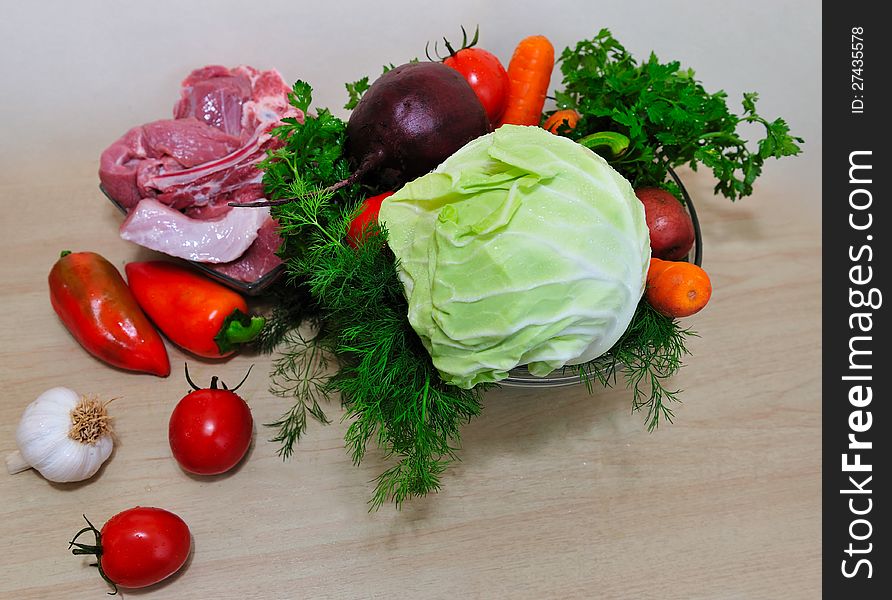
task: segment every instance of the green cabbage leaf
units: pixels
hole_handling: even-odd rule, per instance
[[[572,141],[539,128],[506,125],[467,144],[432,172],[410,182],[383,203],[379,217],[398,262],[398,271],[408,303],[408,318],[445,382],[465,388],[506,378],[510,369],[526,364],[530,373],[541,377],[562,366],[589,362],[609,350],[627,328],[643,292],[650,256],[649,236],[642,203],[636,197],[629,182],[592,151]]]

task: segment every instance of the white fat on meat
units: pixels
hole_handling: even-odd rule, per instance
[[[152,198],[146,198],[139,201],[121,225],[120,236],[124,239],[154,250],[188,260],[212,263],[225,263],[240,257],[257,238],[259,229],[269,217],[269,208],[233,208],[220,218],[212,220],[202,220],[194,219]]]

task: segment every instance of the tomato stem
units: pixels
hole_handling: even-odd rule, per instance
[[[86,515],[82,515],[88,525],[77,532],[69,543],[69,549],[75,555],[95,555],[97,559],[95,563],[90,563],[90,566],[95,566],[104,580],[113,587],[113,591],[108,593],[108,595],[115,595],[119,592],[117,584],[107,577],[102,568],[101,563],[102,548],[101,541],[101,533],[89,520]],[[86,532],[92,532],[95,537],[95,545],[90,545],[77,542],[77,539]]]
[[[247,379],[254,365],[250,365],[248,370],[243,378],[240,382],[240,383],[230,390],[234,392],[240,388],[244,383]]]
[[[455,56],[456,52],[448,40],[444,37],[443,40],[445,44],[445,46],[451,57]]]
[[[450,55],[446,57],[440,57],[437,46],[438,42],[435,42],[434,53],[437,58],[440,62],[444,61],[446,58],[455,57],[457,53],[463,50],[474,47],[479,42],[479,26],[478,24],[473,38],[469,43],[466,29],[462,26],[461,29],[463,35],[462,44],[458,51],[456,51],[446,37],[443,38],[446,48]],[[429,53],[429,41],[425,47],[425,54],[429,61],[434,62]]]
[[[190,377],[188,369],[188,363],[184,363],[185,369],[185,377],[190,386],[196,391],[198,391],[202,388],[200,388],[194,383]]]
[[[218,381],[223,389],[234,392],[240,388],[247,379],[254,365],[252,363],[249,367],[243,379],[233,388],[228,388],[226,384],[220,380],[218,376],[212,376],[210,384],[208,389],[218,390]],[[185,367],[185,377],[190,386],[196,391],[200,391],[202,389],[195,384],[190,377],[188,370],[188,365],[186,362]],[[89,528],[85,528],[79,534],[89,530]]]

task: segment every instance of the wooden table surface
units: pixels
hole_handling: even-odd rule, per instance
[[[80,349],[52,312],[45,277],[61,249],[97,251],[118,265],[150,255],[116,236],[120,215],[98,192],[93,162],[83,161],[84,168],[63,181],[45,180],[37,169],[0,185],[4,214],[0,250],[3,260],[0,453],[15,450],[14,432],[22,409],[42,391],[58,385],[117,399],[112,406],[119,444],[96,478],[79,484],[53,485],[34,472],[0,476],[0,537],[4,542],[0,587],[2,598],[101,598],[108,589],[85,558],[70,555],[66,544],[86,515],[96,524],[135,504],[164,507],[182,516],[192,530],[195,550],[180,574],[143,592],[155,598],[816,598],[820,589],[820,399],[820,218],[804,209],[814,201],[796,197],[796,179],[768,178],[753,197],[734,203],[712,195],[708,176],[686,174],[698,204],[704,231],[705,262],[716,290],[709,307],[685,322],[701,335],[690,342],[691,357],[673,383],[684,390],[675,423],[648,434],[625,389],[502,389],[487,395],[483,415],[463,429],[462,461],[445,474],[440,494],[370,513],[366,503],[383,462],[373,451],[362,467],[353,466],[343,446],[344,423],[336,400],[327,407],[335,422],[327,427],[314,423],[289,462],[278,457],[268,429],[259,424],[249,456],[234,473],[214,478],[188,477],[171,458],[166,436],[168,415],[188,387],[177,369],[188,357],[169,346],[174,372],[168,379],[124,373],[105,366]],[[213,374],[237,382],[250,364],[257,366],[242,390],[258,424],[275,420],[287,406],[267,391],[269,357],[241,356],[217,365],[188,358],[195,381],[208,381]]]

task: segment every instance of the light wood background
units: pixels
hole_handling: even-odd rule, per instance
[[[98,192],[96,173],[98,152],[129,125],[165,115],[182,72],[207,59],[205,46],[189,42],[184,27],[170,42],[196,54],[146,63],[145,77],[159,76],[164,102],[143,102],[133,78],[113,86],[118,60],[96,49],[56,53],[63,65],[44,74],[67,82],[54,103],[3,87],[0,185],[2,280],[0,288],[0,454],[15,449],[14,432],[22,409],[42,391],[58,384],[111,398],[120,444],[96,478],[80,484],[53,485],[32,472],[0,477],[0,598],[102,598],[107,588],[84,558],[71,556],[66,544],[86,513],[96,525],[134,505],[162,506],[184,517],[194,536],[194,552],[186,568],[165,583],[125,595],[159,598],[526,598],[689,599],[816,598],[820,592],[821,360],[820,107],[808,104],[808,87],[747,79],[754,69],[732,35],[716,52],[740,66],[720,72],[712,86],[757,89],[808,138],[806,155],[769,166],[753,197],[734,203],[713,195],[708,174],[682,174],[698,205],[705,238],[704,264],[716,289],[710,306],[685,322],[701,335],[690,342],[691,357],[673,383],[684,390],[675,423],[648,434],[625,389],[500,390],[487,395],[483,415],[463,429],[461,461],[445,474],[441,493],[369,514],[366,503],[383,462],[373,451],[362,466],[354,468],[343,446],[344,425],[336,399],[327,406],[333,425],[313,424],[291,460],[283,463],[262,424],[276,419],[288,406],[267,391],[269,357],[241,356],[219,365],[191,359],[169,346],[174,372],[167,380],[107,368],[80,349],[57,319],[49,304],[45,277],[61,249],[94,250],[119,266],[151,255],[117,238],[120,215]],[[255,371],[242,389],[258,425],[253,450],[236,471],[217,478],[189,477],[172,460],[166,438],[167,418],[188,387],[176,367],[188,359],[196,382],[218,375],[234,383],[252,363]],[[14,36],[2,53],[2,74],[42,82],[40,73],[19,74],[51,60],[29,56],[26,30],[40,15],[49,31],[65,38],[65,3],[7,20],[3,33]],[[716,31],[676,25],[661,41],[636,33],[633,17],[612,6],[606,15],[590,9],[588,31],[617,22],[639,47],[694,48],[687,63],[719,61],[702,47]],[[431,26],[403,43],[404,49],[472,20],[469,3],[458,2],[445,25]],[[528,30],[514,13],[511,29],[502,35],[490,7],[481,28],[503,49]],[[91,26],[72,20],[77,31],[123,23],[124,15],[99,13],[98,4],[87,2]],[[776,30],[803,25],[792,6],[765,4],[781,21]],[[109,60],[101,95],[75,76],[103,66]],[[810,45],[794,57],[778,57],[778,69],[818,48],[814,30],[799,31]],[[271,67],[277,60],[254,47],[249,61]],[[553,33],[558,48],[574,41],[568,26]],[[694,3],[675,2],[678,14],[692,19]],[[747,19],[751,13],[721,15],[714,22]],[[653,32],[655,17],[641,20],[640,29]],[[283,70],[292,78],[300,75],[292,60]],[[815,61],[800,67],[819,76]],[[337,72],[334,86],[354,75]],[[84,102],[77,111],[64,101]]]

